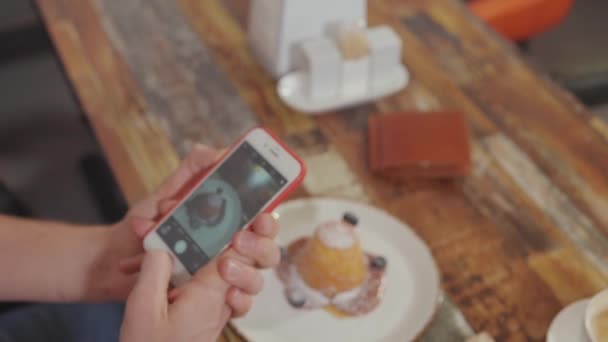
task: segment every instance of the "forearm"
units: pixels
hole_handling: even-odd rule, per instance
[[[104,227],[85,227],[59,223],[19,219],[0,215],[0,300],[53,301],[76,301],[90,299],[92,290],[91,274],[95,269],[103,252],[104,240],[108,238],[108,230]]]

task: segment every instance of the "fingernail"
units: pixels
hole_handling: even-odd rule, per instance
[[[260,216],[259,222],[258,223],[262,229],[260,230],[264,231],[262,233],[266,235],[270,235],[272,232],[274,227],[275,221],[275,220],[271,215],[267,214]]]
[[[255,248],[256,240],[255,235],[249,232],[244,232],[239,236],[239,240],[238,243],[240,247],[247,251],[251,251]]]
[[[131,227],[135,233],[139,238],[143,238],[154,226],[154,221],[151,220],[146,218],[140,217],[133,217],[130,222]]]
[[[236,263],[232,261],[228,261],[227,266],[227,277],[232,280],[238,278],[240,272],[240,268]]]

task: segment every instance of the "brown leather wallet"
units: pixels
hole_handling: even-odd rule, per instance
[[[468,174],[471,166],[469,136],[466,121],[464,115],[458,112],[439,112],[417,113],[406,113],[382,114],[372,116],[368,118],[369,140],[369,158],[372,171],[381,175],[396,179],[427,178],[447,178],[462,177]]]

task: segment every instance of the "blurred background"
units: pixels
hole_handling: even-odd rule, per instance
[[[67,220],[84,223],[109,222],[120,217],[126,208],[75,96],[39,17],[34,3],[26,0],[0,0],[0,212],[9,212],[45,218]],[[577,95],[581,100],[608,120],[608,46],[605,39],[608,23],[604,16],[608,11],[608,0],[473,0],[466,3],[473,12],[507,39],[516,44],[533,63],[553,77],[557,82]],[[543,20],[538,20],[538,13],[545,13]]]
[[[72,90],[33,1],[23,0],[0,0],[0,212],[12,212],[24,215],[83,223],[111,222],[120,217],[124,211],[125,206],[77,100]]]

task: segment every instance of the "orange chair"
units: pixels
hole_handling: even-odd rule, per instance
[[[497,31],[512,40],[518,42],[523,41],[547,30],[559,23],[568,13],[575,0],[473,0],[468,4],[471,10],[485,21]]]

